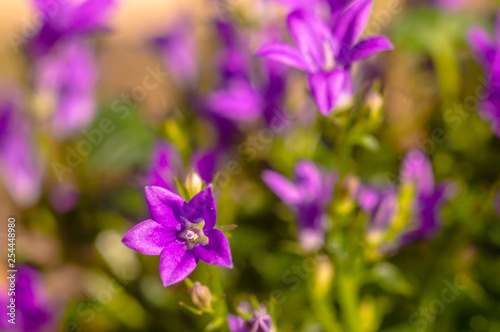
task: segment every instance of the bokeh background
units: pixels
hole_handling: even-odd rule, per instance
[[[255,68],[260,60],[252,55],[263,42],[259,35],[269,24],[276,28],[280,40],[289,39],[285,23],[287,8],[277,1],[213,0],[153,1],[119,0],[111,11],[106,30],[85,38],[96,65],[97,81],[92,91],[98,109],[91,123],[62,139],[45,123],[44,100],[34,82],[35,59],[27,55],[23,46],[14,46],[9,36],[33,29],[37,14],[31,1],[4,1],[0,2],[0,79],[2,100],[15,96],[31,127],[24,135],[30,137],[36,162],[42,164],[40,194],[30,203],[14,200],[4,178],[0,187],[2,213],[1,246],[6,258],[1,260],[0,287],[5,294],[7,262],[7,217],[16,218],[16,264],[26,263],[37,271],[45,308],[49,308],[55,322],[39,331],[202,331],[211,320],[210,315],[195,315],[178,303],[192,303],[185,283],[163,288],[158,271],[158,257],[141,255],[120,243],[126,231],[149,216],[143,190],[156,143],[167,140],[178,151],[185,166],[178,176],[183,179],[196,152],[209,151],[223,139],[226,144],[214,171],[225,171],[229,160],[236,160],[240,168],[216,188],[218,224],[237,224],[229,237],[235,268],[221,270],[228,311],[233,312],[240,301],[254,297],[271,305],[278,331],[333,331],[327,317],[343,311],[341,303],[324,293],[338,294],[337,267],[333,262],[316,265],[314,271],[302,272],[311,256],[297,245],[293,213],[261,181],[262,170],[274,169],[291,176],[295,162],[307,157],[331,170],[338,167],[343,151],[340,134],[346,116],[341,115],[330,123],[318,113],[299,70],[287,70],[285,108],[292,116],[285,129],[257,142],[252,159],[238,148],[267,126],[263,118],[232,122],[227,133],[202,111],[205,97],[215,90],[221,78],[217,63],[225,46],[216,22],[229,21],[239,33],[238,39]],[[500,222],[495,197],[499,190],[500,142],[476,110],[481,101],[477,94],[486,77],[467,41],[467,30],[476,24],[493,32],[499,2],[486,0],[440,1],[375,1],[368,28],[391,39],[395,48],[355,65],[358,102],[373,90],[385,101],[375,125],[351,147],[345,166],[348,175],[364,181],[384,184],[395,176],[406,152],[413,148],[424,149],[432,162],[436,181],[453,181],[454,193],[440,211],[440,232],[425,241],[416,241],[395,252],[381,254],[366,241],[366,217],[348,194],[348,185],[338,185],[329,214],[331,220],[330,243],[339,257],[349,251],[348,260],[356,262],[349,278],[360,281],[356,299],[360,331],[500,331]],[[175,67],[151,40],[171,33],[178,22],[188,23],[187,36],[196,46],[191,55],[198,74],[195,83],[185,83],[175,77]],[[81,131],[99,128],[102,119],[111,119],[112,130],[71,170],[58,177],[53,162],[65,164],[69,151],[88,138]],[[140,101],[132,100],[123,113],[113,111],[113,103],[143,84],[149,68],[161,73],[158,83]],[[433,308],[450,281],[464,286],[453,301]],[[202,263],[189,278],[207,283],[210,274]],[[467,104],[473,100],[472,112],[448,113]],[[350,246],[360,247],[359,255],[350,257]]]

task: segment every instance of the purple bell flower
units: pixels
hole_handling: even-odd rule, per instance
[[[289,15],[287,20],[290,33],[298,48],[285,43],[274,42],[262,46],[255,54],[272,59],[306,72],[309,86],[320,112],[325,116],[329,115],[335,107],[349,101],[352,95],[352,86],[351,67],[354,62],[364,59],[382,51],[394,48],[385,36],[373,36],[357,42],[368,20],[372,5],[371,0],[357,0],[341,13],[330,27],[319,18],[309,11],[301,10],[296,10]]]
[[[36,95],[36,104],[38,111],[49,118],[50,126],[56,136],[60,138],[65,138],[84,128],[93,120],[97,107],[95,97],[95,89],[97,81],[97,70],[91,50],[82,42],[74,40],[61,45],[49,54],[37,59],[33,76]]]
[[[106,24],[116,4],[115,0],[88,0],[84,1],[66,0],[62,1],[44,0],[33,0],[36,10],[41,13],[43,21],[40,29],[36,35],[28,41],[28,53],[34,57],[49,53],[56,44],[69,38],[87,35],[105,30],[107,30]]]
[[[146,187],[146,199],[153,218],[140,223],[127,232],[122,240],[125,245],[146,255],[160,255],[160,275],[165,287],[185,279],[196,267],[199,259],[208,264],[232,268],[233,264],[228,240],[220,230],[214,228],[216,221],[216,206],[211,184],[208,187],[197,194],[188,202],[176,194],[166,189],[158,187]]]
[[[42,184],[42,167],[39,161],[36,157],[31,140],[29,124],[23,116],[15,101],[11,98],[0,98],[0,175],[7,191],[11,198],[20,206],[29,206],[34,204],[40,196]]]
[[[198,79],[199,73],[198,57],[197,56],[198,52],[193,34],[192,22],[187,15],[176,21],[170,28],[167,34],[153,39],[153,43],[160,54],[174,81],[181,87],[190,86],[194,85]]]
[[[409,184],[415,186],[412,203],[409,207],[412,211],[410,223],[411,230],[407,231],[401,235],[399,242],[403,245],[413,241],[427,239],[439,232],[440,224],[438,213],[446,198],[450,197],[453,188],[450,183],[435,184],[431,163],[425,153],[419,150],[411,150],[405,157],[400,168],[400,182],[402,186]],[[398,199],[399,195],[396,186],[392,185],[383,189],[376,189],[361,184],[356,193],[356,199],[361,209],[371,216],[368,228],[368,238],[377,239],[390,228],[394,219],[397,215],[399,207]]]
[[[336,177],[333,173],[326,174],[321,171],[315,164],[309,161],[301,161],[295,165],[295,174],[293,182],[277,172],[268,170],[263,172],[262,177],[264,181],[268,186],[281,200],[295,211],[298,224],[297,230],[299,242],[305,251],[312,251],[323,245],[325,234],[325,209],[331,200],[333,192],[333,188]]]
[[[267,309],[264,305],[260,305],[259,309],[255,310],[247,301],[242,301],[237,309],[244,315],[249,317],[245,319],[243,317],[234,315],[232,314],[228,314],[227,319],[230,332],[272,332],[277,331],[273,325],[271,316],[267,313]]]
[[[15,325],[5,321],[11,317],[3,314],[1,326],[3,331],[24,332],[47,332],[56,330],[57,321],[60,315],[60,311],[51,301],[47,294],[40,274],[34,269],[26,265],[19,265],[17,268],[16,278],[15,297],[14,295],[16,309],[15,318]],[[4,301],[9,301],[3,308],[10,304],[10,299],[4,299]]]

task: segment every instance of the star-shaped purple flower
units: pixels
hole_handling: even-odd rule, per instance
[[[325,233],[324,212],[326,207],[331,200],[335,178],[334,174],[325,174],[313,163],[309,161],[300,161],[295,167],[294,183],[277,172],[268,170],[263,172],[262,177],[264,181],[268,186],[283,202],[291,207],[296,213],[298,221],[298,235],[299,241],[304,250],[308,251],[312,251],[321,246],[324,240]]]
[[[325,116],[329,115],[337,105],[345,103],[351,98],[352,90],[351,65],[355,62],[366,58],[382,51],[394,48],[389,40],[383,36],[374,36],[357,42],[368,20],[372,5],[371,0],[359,0],[354,2],[335,19],[330,27],[310,11],[300,9],[289,14],[287,21],[292,38],[297,45],[298,49],[288,44],[275,42],[264,45],[255,53],[259,56],[263,56],[278,61],[306,72],[309,86],[320,112]]]
[[[468,36],[469,42],[474,52],[475,56],[482,66],[484,71],[490,75],[487,78],[489,85],[487,88],[487,94],[480,106],[480,114],[485,120],[489,122],[493,133],[500,138],[500,93],[499,89],[500,79],[500,11],[498,11],[495,27],[496,36],[492,36],[484,29],[480,27],[474,27],[469,30]]]
[[[188,202],[176,194],[166,189],[158,187],[146,187],[146,199],[153,218],[140,223],[127,232],[122,240],[125,245],[146,255],[160,255],[160,275],[165,287],[185,279],[196,267],[199,259],[208,264],[233,268],[232,258],[228,241],[222,231],[214,228],[216,221],[216,205],[211,185],[196,195]]]

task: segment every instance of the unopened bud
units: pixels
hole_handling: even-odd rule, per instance
[[[203,185],[203,181],[200,176],[196,171],[193,170],[187,174],[185,181],[185,186],[187,190],[190,197],[194,196],[202,190]]]
[[[380,117],[382,109],[384,103],[383,98],[379,92],[375,91],[370,91],[367,95],[365,101],[365,105],[369,110],[372,118],[378,120]]]
[[[212,295],[208,287],[201,284],[200,282],[196,281],[193,286],[189,288],[189,292],[191,296],[192,302],[198,307],[204,311],[212,311]]]

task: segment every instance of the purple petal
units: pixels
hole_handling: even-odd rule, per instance
[[[183,167],[178,151],[175,148],[165,141],[161,141],[156,144],[152,151],[152,156],[148,171],[147,185],[162,187],[170,191],[174,191],[176,188],[174,178],[178,176],[180,171]]]
[[[320,201],[322,197],[324,180],[322,174],[313,162],[309,161],[301,161],[296,164],[295,169],[295,181],[303,199],[307,201]]]
[[[341,52],[350,48],[359,37],[365,26],[368,21],[372,7],[372,0],[357,0],[347,9],[344,12],[336,23],[333,34],[337,39],[341,46],[337,49]]]
[[[328,116],[333,110],[342,92],[345,75],[345,72],[338,68],[333,71],[328,73],[321,72],[308,75],[308,83],[319,110],[324,116]]]
[[[184,206],[184,214],[187,219],[191,222],[197,222],[198,219],[203,219],[205,222],[204,230],[212,230],[216,223],[216,202],[213,193],[212,185],[209,185],[208,187],[197,194]]]
[[[243,318],[235,315],[229,314],[228,313],[227,320],[230,332],[241,332],[244,327],[244,322]]]
[[[191,274],[191,272],[197,267],[198,259],[192,250],[186,250],[186,246],[185,242],[176,240],[167,244],[161,254],[159,269],[161,278],[165,287],[181,281]]]
[[[403,161],[400,167],[400,182],[406,182],[417,181],[417,190],[419,194],[428,195],[434,191],[434,177],[431,162],[425,153],[420,150],[413,150],[408,152]]]
[[[333,48],[333,38],[329,28],[323,21],[315,16],[311,13],[299,10],[290,14],[287,21],[291,35],[301,51],[304,59],[308,64],[310,71],[315,72],[324,66],[331,59],[327,59],[327,51],[330,50],[332,51],[331,57],[334,55]]]
[[[381,199],[381,193],[378,191],[363,185],[361,185],[357,194],[357,198],[356,199],[358,203],[360,208],[367,213],[372,213]]]
[[[297,49],[287,44],[283,43],[279,43],[275,42],[262,46],[256,53],[257,56],[262,56],[282,63],[296,68],[305,71],[309,71],[310,67],[304,59],[302,53]]]
[[[386,37],[382,36],[375,36],[366,39],[359,42],[351,49],[349,57],[349,61],[352,62],[367,58],[379,52],[387,50],[393,49],[393,45]]]
[[[263,180],[270,189],[284,202],[288,204],[293,204],[297,203],[301,200],[302,196],[297,187],[297,186],[288,179],[282,175],[274,171],[267,170],[263,172],[262,177]]]
[[[198,258],[204,262],[208,264],[232,268],[233,266],[231,253],[229,243],[226,237],[223,232],[217,229],[213,229],[204,233],[209,239],[209,243],[204,246],[200,244],[196,245],[193,250]]]
[[[164,247],[170,242],[174,241],[176,238],[176,234],[177,230],[173,229],[169,229],[164,227],[152,219],[149,219],[136,225],[125,234],[122,241],[126,246],[139,252],[146,255],[160,255]]]
[[[216,91],[210,95],[206,102],[208,108],[214,113],[225,118],[236,121],[250,121],[258,119],[262,113],[264,108],[262,98],[260,94],[252,88],[248,82],[237,81],[239,82],[234,82],[226,89]]]
[[[73,32],[86,32],[101,29],[103,29],[105,24],[109,19],[113,9],[117,3],[115,0],[87,0],[74,9],[74,13],[70,22],[68,29]]]
[[[468,32],[468,39],[469,43],[475,54],[477,58],[485,68],[489,68],[492,64],[495,57],[495,52],[496,52],[494,44],[490,36],[487,31],[482,28],[478,27],[472,27]]]
[[[182,214],[182,208],[185,202],[183,198],[172,192],[160,187],[149,186],[145,188],[146,198],[149,208],[154,220],[164,227],[179,229],[181,226],[180,222]]]

